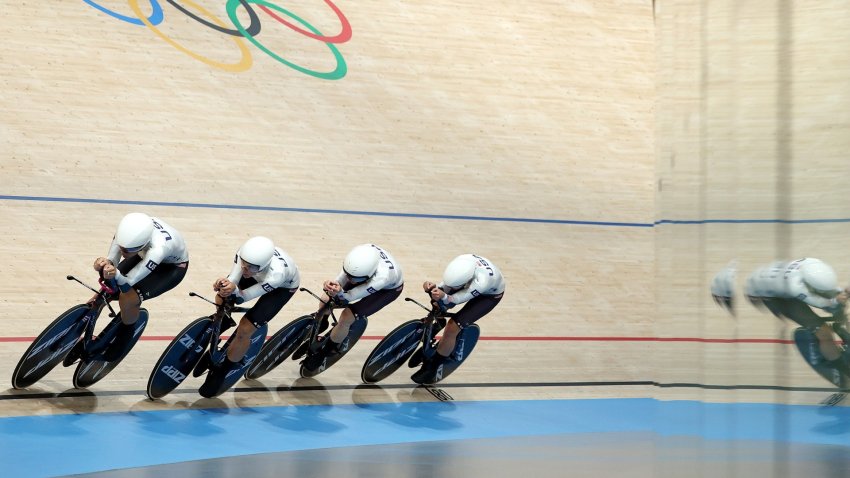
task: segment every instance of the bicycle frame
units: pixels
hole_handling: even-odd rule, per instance
[[[425,326],[422,339],[423,343],[423,354],[428,357],[432,355],[435,349],[433,345],[435,332],[434,331],[434,323],[440,318],[453,319],[456,314],[443,311],[435,302],[432,302],[432,306],[430,309],[412,298],[405,298],[405,301],[413,302],[415,304],[428,311],[428,315],[422,319]]]
[[[98,281],[101,287],[99,291],[84,283],[72,275],[67,275],[66,280],[74,280],[97,294],[97,298],[91,303],[91,307],[82,320],[87,322],[85,331],[82,339],[84,354],[88,354],[88,347],[92,342],[94,332],[95,324],[104,306],[108,308],[110,312],[109,317],[113,318],[117,315],[112,307],[110,303],[110,296],[115,293],[116,289],[107,284],[107,281],[101,276]],[[111,337],[102,337],[107,341],[103,343],[108,343]]]
[[[219,363],[223,360],[225,352],[218,348],[220,341],[221,329],[221,325],[225,317],[229,318],[235,322],[231,314],[234,313],[244,313],[251,309],[236,306],[232,300],[225,299],[220,305],[194,292],[189,292],[190,296],[199,298],[216,306],[216,311],[212,326],[212,333],[208,347],[210,353],[210,357],[213,363]]]
[[[333,310],[339,306],[331,299],[325,302],[317,295],[308,289],[303,287],[298,290],[308,293],[325,305],[316,313],[316,323],[311,330],[310,337],[308,340],[310,353],[315,353],[318,349],[318,343],[319,325],[322,319],[326,315],[328,315],[332,321],[330,328],[332,328],[338,324],[337,320]]]

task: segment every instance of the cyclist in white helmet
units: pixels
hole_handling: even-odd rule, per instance
[[[804,258],[790,262],[776,262],[756,270],[747,278],[746,293],[751,303],[758,307],[763,305],[776,316],[789,318],[812,332],[819,339],[811,344],[812,349],[807,359],[813,366],[822,363],[841,369],[844,374],[850,373],[842,358],[842,350],[835,344],[833,330],[827,323],[833,321],[840,323],[846,320],[844,310],[848,297],[848,289],[839,289],[837,277],[833,269],[821,260],[813,258]],[[815,313],[812,308],[820,309],[832,315],[831,317],[823,317]],[[843,334],[844,329],[839,327],[835,329]]]
[[[338,317],[338,322],[324,338],[319,353],[309,356],[304,364],[307,369],[316,369],[325,357],[340,350],[340,346],[348,335],[350,326],[358,316],[365,317],[371,316],[398,298],[403,290],[403,276],[401,267],[389,252],[373,244],[362,244],[353,248],[344,259],[342,270],[335,280],[328,280],[323,283],[323,301],[330,299],[347,306]],[[323,317],[320,331],[327,326],[327,318]]]
[[[711,283],[711,293],[716,304],[725,309],[732,315],[736,315],[736,304],[734,294],[734,288],[737,271],[737,261],[731,261],[725,268],[716,274]]]
[[[462,328],[472,324],[492,311],[502,299],[505,288],[505,281],[498,267],[486,258],[473,254],[463,254],[453,259],[445,269],[442,282],[438,284],[427,281],[423,284],[423,289],[430,294],[433,301],[443,309],[449,309],[460,304],[467,303],[446,325],[435,353],[430,359],[424,361],[422,367],[411,378],[416,382],[422,384],[434,383],[439,368],[454,350],[457,336]]]
[[[272,319],[285,305],[297,291],[300,284],[300,272],[295,262],[281,247],[276,247],[271,239],[260,236],[249,238],[235,254],[233,269],[226,278],[217,278],[212,287],[217,292],[216,301],[219,305],[226,299],[232,300],[236,305],[259,298],[257,302],[241,319],[223,362],[210,367],[210,374],[224,373],[235,368],[243,358],[250,345],[251,338],[257,330]],[[236,324],[230,322],[225,328]]]
[[[100,273],[105,280],[114,282],[117,286],[121,320],[114,345],[106,350],[105,361],[114,360],[123,350],[122,344],[130,342],[135,323],[138,319],[142,301],[154,298],[176,287],[185,277],[189,262],[188,250],[182,236],[177,230],[160,219],[141,213],[129,213],[121,220],[106,257],[99,257],[94,261],[93,268]],[[75,362],[82,354],[82,341],[80,340],[63,363],[67,366]],[[106,345],[96,343],[89,353],[94,356]]]

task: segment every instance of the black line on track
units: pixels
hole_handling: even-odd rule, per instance
[[[584,381],[582,382],[502,382],[480,383],[451,383],[437,384],[435,388],[521,388],[566,387],[612,387],[635,386],[653,386],[661,388],[692,388],[710,390],[760,390],[826,392],[850,391],[827,387],[797,387],[747,384],[735,385],[719,385],[692,383],[661,383],[650,381]],[[412,389],[418,386],[414,384],[358,384],[354,385],[326,385],[259,387],[238,387],[231,389],[233,393],[271,392],[326,391],[376,389]],[[145,396],[145,390],[102,391],[70,390],[59,393],[30,393],[22,392],[0,395],[0,400],[22,400],[85,397],[126,396]],[[170,395],[197,394],[197,389],[174,390]]]

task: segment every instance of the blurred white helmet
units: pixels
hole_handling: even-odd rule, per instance
[[[735,282],[737,270],[737,262],[733,260],[722,270],[717,273],[713,279],[711,285],[711,291],[714,301],[723,308],[733,315],[735,315]]]
[[[245,263],[255,272],[265,270],[270,264],[273,258],[275,251],[274,243],[268,238],[261,236],[257,236],[251,238],[243,244],[238,253],[239,258]]]
[[[455,257],[446,268],[443,275],[443,283],[447,286],[453,288],[458,288],[463,286],[470,282],[473,278],[475,273],[477,260],[468,254]]]
[[[142,213],[130,213],[123,217],[119,224],[115,237],[117,244],[127,252],[136,252],[142,249],[148,245],[151,239],[154,229],[153,221],[150,216]]]
[[[716,274],[713,279],[711,285],[711,293],[715,296],[732,298],[735,294],[734,288],[737,270],[737,261],[731,261],[727,266]]]
[[[839,292],[837,276],[832,268],[828,265],[817,259],[808,259],[802,266],[800,270],[802,279],[805,284],[812,292],[825,297],[833,297]]]
[[[357,246],[350,251],[344,260],[343,270],[353,282],[361,282],[367,280],[374,275],[377,270],[380,259],[377,249],[370,244],[365,244]]]

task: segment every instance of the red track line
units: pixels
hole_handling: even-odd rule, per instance
[[[609,337],[599,336],[576,337],[564,336],[560,337],[536,336],[493,336],[479,338],[484,341],[553,341],[557,342],[564,341],[587,342],[686,342],[709,343],[751,343],[774,344],[794,344],[793,340],[777,339],[749,338],[734,339],[687,337]],[[0,337],[0,342],[32,342],[36,337]],[[175,337],[169,336],[143,336],[139,340],[150,341],[171,341]],[[363,340],[381,340],[384,336],[362,336]]]

